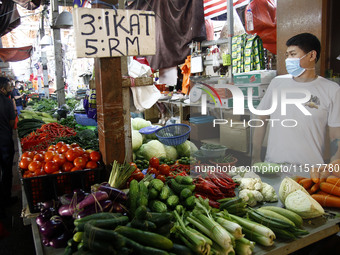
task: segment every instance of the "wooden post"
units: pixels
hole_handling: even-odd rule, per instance
[[[51,27],[53,28],[54,49],[55,57],[55,80],[57,95],[58,105],[59,107],[64,104],[65,104],[65,96],[63,76],[63,69],[62,50],[60,28]],[[52,16],[52,20],[54,23],[56,19],[59,14],[58,5],[58,0],[53,0],[54,1],[51,1]]]
[[[104,162],[108,167],[115,160],[121,163],[124,162],[126,151],[124,126],[122,84],[121,61],[121,57],[115,57],[111,58],[95,58],[95,77],[96,89],[97,111],[98,132],[99,138],[99,146]],[[99,4],[95,4],[92,8],[108,8],[108,6]],[[118,0],[101,0],[104,2],[111,4],[116,4]]]

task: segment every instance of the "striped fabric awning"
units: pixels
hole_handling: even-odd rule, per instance
[[[204,15],[205,19],[209,19],[212,18],[225,14],[227,11],[227,0],[203,0],[204,2]],[[246,5],[249,4],[250,0],[233,0],[233,4],[234,8],[238,8]]]

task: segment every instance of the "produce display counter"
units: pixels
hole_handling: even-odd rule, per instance
[[[340,231],[340,218],[335,215],[340,212],[340,210],[333,209],[331,210],[326,210],[326,215],[324,216],[309,220],[304,220],[303,228],[309,231],[309,234],[294,241],[286,242],[276,239],[273,246],[269,247],[265,247],[260,245],[256,245],[253,254],[260,255],[264,254],[271,255],[282,255],[291,253],[337,233]],[[42,243],[42,238],[35,220],[35,216],[30,218],[26,218],[25,222],[31,224],[34,242],[37,255],[60,255],[64,253],[64,248],[57,249],[50,247],[45,247]],[[272,185],[278,194],[281,181],[288,175],[284,174],[260,175],[262,181]],[[282,206],[281,202],[279,201],[275,203],[270,203],[270,205],[278,206]],[[23,206],[25,206],[25,196],[23,196]]]
[[[259,245],[255,245],[254,254],[258,255],[262,254],[271,255],[279,255],[288,254],[303,248],[316,242],[326,238],[339,232],[340,230],[340,218],[335,216],[340,210],[334,209],[331,210],[325,209],[326,214],[325,216],[312,219],[308,220],[304,220],[303,229],[309,231],[309,234],[301,237],[294,241],[285,242],[277,239],[274,241],[274,245],[270,247],[266,247]],[[286,174],[281,174],[261,175],[260,173],[261,180],[273,186],[278,195],[278,193],[281,181],[288,175]],[[282,207],[282,203],[279,201],[275,203],[269,203],[272,205]]]

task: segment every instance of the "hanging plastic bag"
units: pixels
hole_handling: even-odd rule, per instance
[[[97,115],[96,100],[96,90],[94,89],[90,89],[89,94],[86,95],[83,102],[83,105],[88,118],[97,119]]]
[[[253,22],[252,22],[254,29],[250,31],[246,25],[247,33],[252,34],[257,34],[261,38],[263,43],[263,47],[269,50],[272,54],[277,54],[276,35],[276,24],[277,26],[276,17],[276,0],[254,0],[248,4],[245,10],[245,18],[246,16],[245,24],[248,24],[247,16],[248,18],[252,15],[247,15],[248,11],[252,13]],[[249,20],[249,25],[251,22]]]

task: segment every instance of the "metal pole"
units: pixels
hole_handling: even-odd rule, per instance
[[[58,28],[54,28],[52,24],[53,32],[54,45],[55,63],[55,80],[57,91],[57,95],[58,105],[59,107],[64,104],[65,104],[65,94],[64,87],[63,74],[62,49],[61,40],[60,29]],[[51,0],[52,19],[52,23],[53,25],[56,19],[59,14],[58,5],[58,0],[53,0],[52,2]]]
[[[233,5],[233,0],[227,0],[227,19],[228,37],[228,42],[229,54],[232,54],[232,38],[234,35],[234,28]],[[229,81],[231,84],[233,80],[232,73],[232,66],[231,64],[228,68],[229,77]]]

